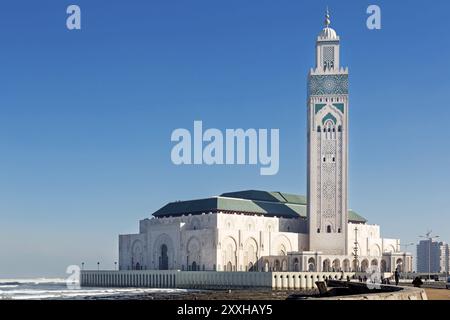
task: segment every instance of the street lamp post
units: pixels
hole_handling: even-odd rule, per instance
[[[115,266],[115,270],[117,270],[117,261],[114,262]]]
[[[98,270],[99,271],[100,262],[97,262]]]
[[[84,264],[86,263],[82,262],[81,265],[81,267],[82,265],[81,270],[84,270]]]
[[[358,233],[358,229],[356,226],[354,230],[355,231],[355,235],[354,250],[352,253],[352,254],[354,258],[354,263],[355,273],[358,272],[359,265],[358,262],[358,237],[357,239]]]
[[[419,237],[428,239],[429,244],[428,257],[428,281],[432,280],[431,279],[431,246],[433,239],[439,238],[439,235],[433,236],[431,236],[432,232],[431,230],[427,232],[425,236],[419,236]]]
[[[404,269],[407,268],[409,269],[409,265],[411,264],[407,263],[407,255],[408,247],[411,246],[415,245],[415,243],[411,242],[409,243],[403,245],[401,245],[405,247],[404,258],[404,262],[405,266],[403,267],[403,271],[405,273],[407,272]]]

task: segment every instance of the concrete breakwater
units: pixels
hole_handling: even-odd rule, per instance
[[[204,289],[233,289],[256,288],[279,290],[304,290],[316,288],[315,282],[329,279],[333,279],[337,280],[342,278],[352,277],[355,273],[327,272],[226,272],[204,271],[175,271],[135,270],[113,271],[101,271],[82,270],[80,276],[80,282],[81,286],[90,287],[138,287],[161,288]]]

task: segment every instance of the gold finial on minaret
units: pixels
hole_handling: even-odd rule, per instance
[[[325,22],[325,27],[328,28],[331,23],[330,16],[328,8],[328,5],[326,9]]]

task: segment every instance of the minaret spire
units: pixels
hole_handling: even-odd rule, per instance
[[[331,23],[329,11],[328,6],[326,8],[325,23],[325,27],[328,28]]]

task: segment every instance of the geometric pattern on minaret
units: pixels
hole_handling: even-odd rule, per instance
[[[327,9],[325,20],[325,26],[319,35],[316,42],[316,67],[310,70],[308,77],[308,92],[307,107],[308,121],[307,136],[308,144],[307,185],[308,207],[309,242],[310,251],[318,251],[328,254],[347,255],[348,195],[347,181],[348,173],[348,69],[340,67],[340,38],[331,27],[330,15]]]

